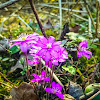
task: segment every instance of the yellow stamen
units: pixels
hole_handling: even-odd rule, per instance
[[[54,90],[54,94],[55,93],[58,91]]]
[[[49,43],[48,45],[47,43],[47,48],[51,48],[51,43]]]
[[[27,38],[23,37],[22,36],[22,40],[25,40]]]

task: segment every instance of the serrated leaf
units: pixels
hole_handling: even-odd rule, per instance
[[[66,66],[62,66],[62,68],[66,71],[67,71],[73,75],[75,75],[76,69],[75,68],[71,66],[67,66],[66,68]]]
[[[18,46],[13,46],[10,50],[12,54],[17,53],[20,49],[20,47]]]

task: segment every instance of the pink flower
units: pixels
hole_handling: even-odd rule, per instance
[[[60,41],[54,42],[55,40],[56,39],[52,36],[50,36],[48,40],[44,37],[40,38],[40,41],[38,42],[38,46],[41,47],[41,48],[38,53],[38,55],[42,57],[45,61],[47,61],[51,60],[51,54],[54,50],[55,52],[59,51],[60,47],[60,45],[58,45],[62,42]]]
[[[60,47],[59,51],[57,52],[53,51],[51,54],[51,60],[45,63],[45,65],[49,65],[47,66],[52,67],[52,64],[56,66],[58,66],[58,62],[64,62],[66,58],[67,59],[68,59],[68,55],[67,51],[65,51],[64,47]]]
[[[30,54],[33,56],[33,60],[28,60],[28,64],[31,65],[40,63],[41,59],[41,57],[39,57],[39,56],[35,54]]]
[[[52,36],[50,36],[48,40],[43,36],[39,36],[38,39],[39,37],[37,44],[35,46],[37,47],[33,47],[33,53],[37,53],[35,54],[37,55],[43,59],[44,61],[45,59],[45,65],[48,65],[50,68],[52,65],[53,64],[56,66],[58,66],[58,60],[60,62],[64,62],[66,58],[67,60],[68,58],[67,53],[64,48],[60,46],[61,41],[54,42],[55,40],[56,39]]]
[[[91,52],[85,49],[87,49],[87,41],[85,40],[81,42],[78,47],[77,56],[80,57],[84,55],[86,58],[90,59],[92,57],[89,55],[92,55],[92,52]]]
[[[35,78],[30,81],[32,82],[36,82],[43,83],[43,81],[50,81],[50,78],[46,77],[45,76],[45,71],[44,70],[40,73],[42,74],[38,76],[38,75],[34,73],[32,74]]]
[[[11,42],[15,43],[9,47],[11,48],[16,45],[20,45],[20,48],[23,53],[26,53],[27,51],[31,46],[31,44],[37,43],[36,42],[37,37],[35,37],[39,35],[36,33],[34,33],[29,35],[23,34],[22,34],[18,37],[19,38],[11,41],[10,40],[10,44]]]
[[[61,93],[62,87],[59,83],[56,84],[53,80],[52,84],[52,88],[48,88],[50,87],[45,88],[45,91],[56,95],[57,96],[62,99],[64,99],[64,95]]]

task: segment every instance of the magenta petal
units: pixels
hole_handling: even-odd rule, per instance
[[[51,93],[52,89],[47,87],[47,88],[44,89],[45,91]]]
[[[28,64],[30,65],[35,64],[35,62],[30,60],[28,60]]]
[[[55,88],[56,86],[56,84],[53,80],[52,84],[52,88]]]
[[[45,76],[44,81],[50,81],[51,79],[47,77],[46,78]]]
[[[45,72],[44,69],[41,73],[41,76],[45,76]]]
[[[26,53],[28,48],[28,44],[24,42],[24,44],[23,42],[20,46],[22,52],[25,53]]]
[[[61,43],[61,41],[58,41],[54,42],[54,45],[60,45]]]
[[[84,47],[87,48],[87,40],[82,41],[79,45],[80,47]]]
[[[45,55],[45,59],[44,57],[45,61],[49,61],[51,59],[50,52],[48,50]]]
[[[81,57],[83,55],[82,51],[78,51],[77,54],[78,57]]]
[[[12,45],[9,47],[11,48],[16,45],[18,45],[22,42],[17,42]]]
[[[53,60],[53,62],[52,63],[56,66],[58,66],[58,60]]]
[[[32,74],[35,78],[39,78],[40,77],[36,74],[34,73]]]
[[[66,60],[62,58],[63,59],[59,59],[59,62],[64,62]]]
[[[32,79],[31,82],[37,82],[37,80],[36,79]]]
[[[45,61],[45,65],[48,65],[48,60],[46,63]]]
[[[60,46],[58,45],[53,45],[53,49],[52,47],[53,50],[58,51],[60,50]]]
[[[92,55],[92,52],[91,52],[87,50],[85,50],[85,53]]]
[[[91,56],[85,53],[83,53],[84,56],[89,59],[91,58]]]
[[[53,58],[57,58],[58,60],[59,56],[59,53],[55,51],[52,50],[51,55]]]
[[[62,90],[62,86],[58,83],[56,85],[56,90],[61,91]]]
[[[38,53],[39,56],[43,56],[46,52],[46,49],[41,49]]]
[[[48,40],[49,43],[53,43],[55,40],[56,39],[52,36],[50,36]]]
[[[48,65],[51,69],[52,65],[52,61],[49,61],[49,65]]]
[[[56,94],[59,98],[64,99],[64,95],[61,93],[56,93]]]

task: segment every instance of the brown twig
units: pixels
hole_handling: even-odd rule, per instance
[[[98,67],[99,63],[98,62],[95,66],[95,67],[93,71],[89,77],[89,82],[90,84],[93,83],[94,78],[97,72]]]
[[[86,80],[82,82],[82,86],[86,86],[85,85],[88,81],[89,80],[91,79],[91,81],[93,80],[95,75],[96,75],[97,68],[99,64],[97,64],[99,63],[95,64],[94,68],[96,65],[96,69],[95,67],[93,71],[89,76],[87,80],[86,78]],[[90,82],[90,83],[91,83],[92,82]]]
[[[79,57],[76,65],[76,71],[74,76],[74,80],[73,80],[75,83],[76,79],[76,74],[79,62],[80,58]]]
[[[92,65],[88,67],[86,71],[81,75],[78,77],[77,77],[76,81],[81,77],[87,73],[89,69],[95,66],[95,64],[92,64]]]
[[[0,72],[0,75],[7,81],[14,86],[17,86],[9,80]]]
[[[36,63],[35,70],[35,74],[37,74],[38,63],[37,65]],[[40,74],[40,73],[39,72],[39,74]]]
[[[37,21],[42,33],[44,36],[44,37],[48,38],[47,37],[45,33],[41,23],[39,19],[38,15],[34,6],[32,2],[32,0],[29,0],[30,5],[32,9]]]
[[[1,82],[0,83],[1,84],[2,84],[10,88],[13,88],[11,86],[5,83]]]

